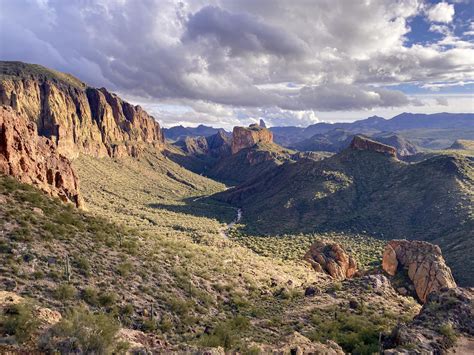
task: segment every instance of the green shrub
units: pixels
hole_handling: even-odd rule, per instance
[[[114,340],[116,334],[120,328],[119,323],[113,318],[108,315],[101,313],[94,314],[83,307],[79,307],[68,311],[61,321],[52,327],[50,338],[47,341],[42,347],[48,350],[55,350],[64,353],[76,353],[78,352],[87,354],[92,353],[100,354],[113,353],[117,345]],[[119,346],[123,347],[124,343]]]
[[[233,348],[237,346],[240,342],[240,336],[242,332],[246,330],[250,327],[250,323],[248,319],[242,316],[238,316],[230,320],[217,324],[210,334],[206,334],[202,337],[200,341],[200,345],[210,347],[217,347],[221,346],[228,350]]]
[[[103,307],[109,307],[113,306],[116,302],[117,301],[117,297],[114,293],[108,292],[104,292],[99,295],[98,300],[99,304]]]
[[[56,299],[64,301],[69,300],[75,297],[76,295],[76,288],[73,286],[69,284],[61,284],[55,289],[54,294],[56,298]]]
[[[98,306],[99,304],[99,302],[98,293],[96,289],[91,287],[88,287],[84,289],[82,293],[82,299],[89,304],[93,306]]]
[[[444,337],[447,346],[450,347],[454,345],[456,341],[457,337],[457,335],[455,331],[450,323],[444,323],[446,324],[442,324],[439,328],[439,331]]]
[[[79,269],[80,273],[84,275],[84,276],[88,276],[90,273],[91,267],[90,263],[87,258],[80,256],[74,258],[74,266]]]
[[[0,316],[0,325],[1,333],[5,333],[10,335],[14,335],[16,339],[20,344],[30,339],[33,333],[38,329],[39,323],[34,314],[34,309],[32,305],[28,303],[17,304],[8,306],[4,311],[4,315]]]
[[[120,264],[117,266],[117,273],[123,277],[124,277],[128,276],[131,272],[133,268],[133,264],[130,263],[130,262],[127,262]]]

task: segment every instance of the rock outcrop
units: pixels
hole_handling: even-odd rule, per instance
[[[372,151],[385,154],[393,157],[397,157],[397,152],[395,148],[372,140],[362,136],[356,135],[352,140],[350,147],[351,149],[356,150]]]
[[[271,131],[256,124],[254,124],[247,127],[234,127],[232,137],[232,143],[231,150],[232,154],[237,154],[241,149],[249,148],[260,142],[265,143],[273,143],[273,135]]]
[[[384,271],[393,276],[401,269],[407,270],[408,276],[413,283],[418,297],[424,303],[430,293],[438,291],[443,288],[455,288],[456,284],[449,268],[443,259],[441,251],[439,247],[430,243],[421,241],[393,240],[386,245],[383,255],[382,266]]]
[[[337,243],[327,243],[320,241],[316,241],[311,246],[307,253],[305,254],[304,259],[310,263],[316,272],[325,272],[335,279],[339,280],[343,280],[347,278],[351,278],[357,271],[357,264],[354,258],[350,255]]]
[[[83,204],[79,189],[78,179],[68,159],[57,152],[56,145],[49,139],[38,135],[35,123],[29,122],[26,118],[21,116],[10,107],[2,106],[0,110],[0,173],[12,176],[22,182],[35,186],[53,196],[58,197],[63,201],[70,202],[79,207]]]
[[[39,135],[51,139],[57,147],[59,153],[69,158],[75,158],[81,153],[97,157],[112,156],[110,157],[138,156],[145,143],[160,148],[164,142],[164,138],[158,123],[139,106],[132,105],[124,101],[104,88],[98,89],[88,87],[77,79],[62,73],[56,72],[43,67],[13,62],[2,62],[0,68],[0,104],[10,106],[29,121],[36,124]]]
[[[474,345],[473,337],[474,335],[474,291],[471,289],[456,288],[450,289],[445,288],[436,293],[431,293],[428,297],[419,314],[409,324],[400,324],[393,330],[391,335],[385,339],[384,344],[385,349],[384,354],[442,354],[462,340],[468,341],[470,351],[457,351],[457,353],[464,354],[471,353]]]
[[[226,156],[230,154],[230,139],[227,135],[224,130],[220,130],[215,134],[207,137],[201,136],[196,137],[188,136],[174,143],[177,146],[187,153],[191,155],[197,156],[204,155],[212,157],[222,157]]]

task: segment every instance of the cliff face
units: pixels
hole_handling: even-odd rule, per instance
[[[30,122],[37,124],[38,134],[52,140],[56,145],[59,153],[69,158],[76,158],[80,152],[97,157],[112,156],[110,157],[138,156],[144,144],[150,144],[158,148],[163,145],[164,139],[159,124],[140,107],[131,105],[105,89],[86,88],[86,85],[77,81],[72,84],[53,77],[21,73],[15,76],[4,71],[0,73],[0,104],[11,107]]]
[[[355,136],[350,144],[350,148],[354,150],[363,150],[372,151],[385,154],[393,157],[397,157],[397,150],[393,147],[359,136]]]
[[[237,154],[241,149],[249,148],[260,142],[265,143],[273,143],[273,136],[272,132],[265,128],[261,127],[257,125],[252,125],[249,127],[234,127],[233,131],[232,140],[232,144],[231,148],[232,154]]]
[[[70,202],[80,208],[83,204],[78,185],[78,179],[68,159],[59,154],[54,143],[50,140],[37,134],[37,128],[35,123],[29,122],[10,107],[2,106],[0,110],[0,173],[12,176],[22,182],[33,185],[53,196],[58,197],[65,202]]]

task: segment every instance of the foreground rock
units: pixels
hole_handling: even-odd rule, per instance
[[[384,354],[398,354],[402,353],[425,354],[441,354],[459,343],[463,349],[474,349],[474,302],[474,291],[470,289],[453,288],[455,289],[443,289],[436,293],[431,293],[428,297],[420,313],[409,323],[405,325],[400,325],[395,328],[392,333],[385,341],[384,348],[390,350],[385,350]],[[464,354],[472,352],[462,351],[458,353]]]
[[[335,279],[339,280],[343,280],[347,278],[351,278],[357,271],[357,264],[354,258],[350,255],[337,243],[326,243],[319,241],[314,242],[304,257],[313,267],[316,272],[325,272]]]
[[[397,157],[397,151],[395,148],[385,144],[357,135],[353,139],[349,147],[354,150],[361,150],[372,151],[385,154],[393,157]]]
[[[110,157],[138,156],[145,144],[160,147],[164,144],[164,138],[158,123],[140,107],[129,104],[104,88],[98,89],[89,87],[74,77],[39,66],[17,62],[2,62],[0,68],[0,104],[9,106],[26,118],[28,123],[36,123],[39,135],[51,139],[57,147],[59,153],[69,158],[75,158],[81,153],[97,157],[112,156]]]
[[[52,196],[58,197],[65,202],[71,202],[79,208],[84,204],[79,191],[79,182],[69,160],[58,153],[56,146],[51,140],[44,137],[38,136],[36,125],[21,116],[11,108],[3,106],[0,110],[0,173],[12,176],[20,181],[37,187]]]
[[[457,286],[449,268],[446,264],[443,258],[439,247],[430,243],[421,241],[393,240],[386,245],[383,256],[382,267],[389,275],[394,275],[404,269],[408,272],[408,276],[413,283],[418,297],[424,303],[430,293],[438,291],[443,288],[454,288]]]
[[[234,127],[233,131],[232,140],[232,146],[231,148],[232,154],[237,154],[240,150],[251,147],[258,143],[273,143],[273,136],[272,132],[265,128],[259,126],[259,125],[254,124],[247,127]]]

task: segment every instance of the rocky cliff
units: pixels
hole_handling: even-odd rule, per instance
[[[441,249],[437,246],[427,242],[421,241],[393,240],[387,244],[384,251],[382,265],[383,269],[389,274],[393,276],[400,270],[405,269],[416,290],[417,295],[422,302],[425,302],[428,296],[432,292],[436,292],[444,288],[454,288],[457,286],[449,268],[446,264],[442,256]]]
[[[248,127],[234,127],[232,137],[232,146],[231,148],[232,154],[237,154],[240,150],[251,147],[258,143],[273,143],[273,136],[272,132],[265,128],[259,126],[259,125],[254,124]]]
[[[59,153],[69,158],[76,158],[80,152],[97,157],[112,156],[110,157],[138,156],[143,146],[147,144],[160,148],[165,143],[159,124],[139,106],[129,104],[104,88],[98,89],[88,87],[83,83],[69,75],[56,72],[40,66],[14,62],[0,62],[0,104],[10,106],[23,117],[36,124],[39,135],[50,139],[57,147]]]
[[[79,193],[78,180],[69,160],[58,153],[56,146],[50,139],[38,135],[36,124],[21,116],[10,107],[2,106],[0,110],[0,173],[12,176],[22,182],[30,184],[53,196],[58,197],[65,202],[71,202],[78,207],[82,206],[82,199]]]
[[[356,135],[353,139],[349,147],[354,150],[361,150],[372,151],[385,154],[393,157],[397,157],[397,150],[393,147],[372,140],[361,136]]]

